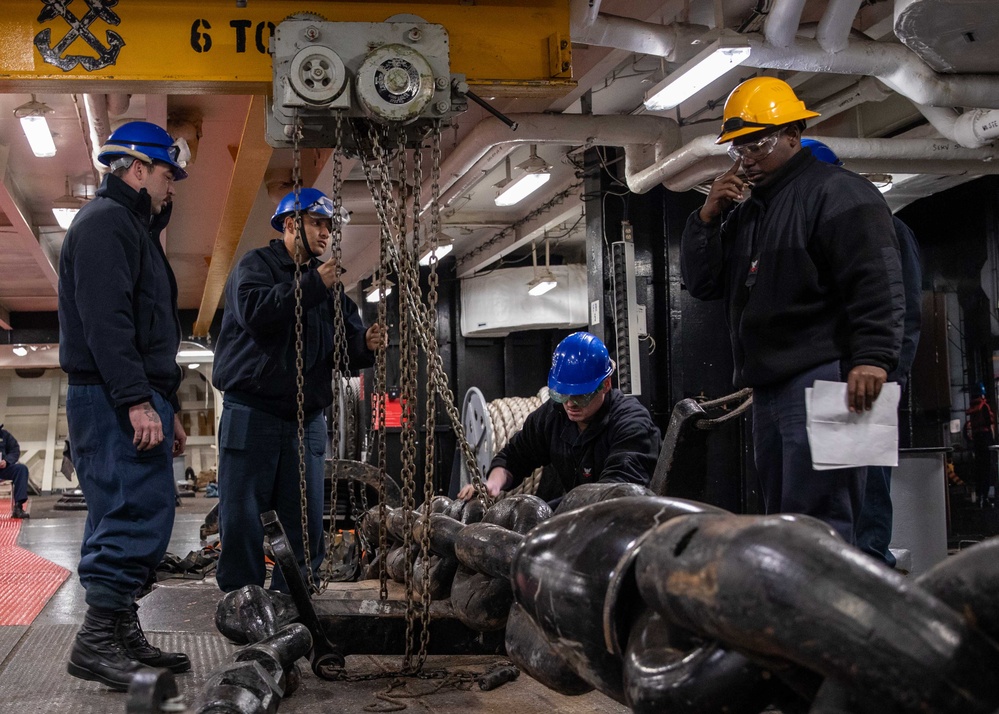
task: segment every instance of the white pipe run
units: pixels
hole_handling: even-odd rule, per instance
[[[780,2],[774,2],[767,17],[764,27],[764,34],[768,43],[775,48],[786,49],[794,45],[797,32],[806,0],[785,0]]]
[[[108,108],[107,95],[101,94],[84,94],[84,103],[86,110],[92,153],[91,160],[99,175],[103,174],[105,167],[97,160],[100,150],[107,140],[111,132]]]
[[[971,149],[953,143],[930,139],[866,139],[814,137],[829,146],[850,169],[858,172],[917,173],[948,175],[974,174],[979,175],[999,173],[999,148]],[[673,191],[685,191],[712,179],[731,166],[731,161],[725,154],[728,146],[716,146],[712,136],[700,136],[649,169],[627,177],[628,187],[636,193],[645,193],[660,182]]]
[[[816,39],[821,47],[828,53],[835,53],[841,51],[847,47],[852,26],[863,0],[831,0],[819,23],[816,33]]]
[[[978,148],[992,143],[995,138],[999,137],[999,110],[987,109],[978,109],[970,110],[962,114],[951,108],[916,105],[916,107],[937,131],[943,136],[969,148]]]
[[[865,77],[849,87],[828,97],[820,103],[809,108],[821,115],[808,121],[809,125],[818,124],[859,104],[873,101],[880,102],[893,95],[891,90],[885,88],[877,79]]]
[[[826,53],[816,41],[799,38],[793,53],[767,45],[760,36],[747,35],[752,49],[751,55],[743,64],[750,67],[809,72],[866,75],[877,77],[917,104],[954,107],[963,106],[999,109],[999,76],[982,74],[943,76],[936,73],[905,46],[881,42],[853,39],[845,50],[834,54]]]

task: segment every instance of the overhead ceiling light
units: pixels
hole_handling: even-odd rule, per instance
[[[863,174],[867,179],[871,181],[878,190],[882,193],[886,193],[892,189],[894,185],[893,176],[888,174]]]
[[[523,173],[514,180],[511,176],[510,162],[509,155],[506,159],[506,177],[495,185],[499,192],[495,199],[495,205],[502,207],[514,205],[532,193],[546,183],[551,178],[550,167],[546,161],[538,156],[536,145],[531,145],[529,158],[515,167]]]
[[[545,294],[556,287],[558,283],[556,278],[550,269],[549,242],[546,235],[545,240],[545,269],[539,274],[537,268],[537,258],[535,246],[532,244],[532,254],[534,266],[534,278],[528,285],[529,289],[528,294],[532,296],[540,296]]]
[[[13,110],[14,115],[19,118],[24,132],[34,155],[42,158],[55,156],[56,149],[52,135],[44,115],[55,111],[43,103],[35,100],[35,96],[31,95],[31,101],[18,107]]]
[[[213,351],[206,349],[182,349],[177,353],[177,357],[186,359],[193,358],[201,358],[201,359],[213,357]]]
[[[380,290],[378,283],[374,283],[365,289],[365,300],[369,303],[378,303],[382,297],[387,297],[392,294],[392,289],[393,283],[390,281],[386,281],[386,286],[383,296]]]
[[[724,33],[693,58],[669,75],[646,93],[644,104],[649,111],[659,111],[672,109],[747,59],[752,54],[748,41],[743,35]]]
[[[433,249],[430,245],[426,245],[424,252],[419,261],[420,266],[429,266],[432,258],[439,262],[439,261],[453,250],[453,238],[442,232],[438,234],[437,247]]]
[[[194,370],[198,369],[201,366],[200,363],[193,363],[188,365],[189,369]]]
[[[12,350],[13,354],[17,356],[22,357],[27,356],[28,352],[27,348],[23,345],[18,345],[14,346]]]
[[[65,187],[66,194],[52,202],[52,211],[59,225],[62,229],[67,230],[81,207],[83,201],[72,195],[70,191],[69,179],[67,176]]]

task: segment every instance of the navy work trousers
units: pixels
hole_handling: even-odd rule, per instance
[[[222,548],[217,567],[216,579],[221,590],[229,592],[250,584],[263,585],[266,575],[263,549],[264,533],[260,515],[272,509],[276,512],[292,547],[303,576],[308,582],[310,575],[306,570],[301,521],[301,500],[297,424],[235,401],[226,396],[219,428],[220,442],[219,469],[219,532]],[[305,426],[306,495],[311,569],[317,578],[325,554],[325,541],[323,528],[326,421],[321,411],[307,416]],[[284,592],[289,590],[279,568],[274,567],[270,588]]]
[[[766,513],[799,513],[815,517],[827,523],[850,544],[856,544],[856,526],[863,502],[866,474],[866,467],[817,471],[813,469],[806,428],[805,387],[811,387],[816,380],[841,381],[839,362],[833,362],[809,370],[785,382],[764,387],[753,387],[753,433],[755,457]]]
[[[102,385],[70,385],[67,394],[67,415],[75,465],[88,510],[78,570],[81,583],[86,590],[86,603],[94,607],[114,610],[130,608],[151,573],[161,561],[168,547],[175,517],[176,489],[173,473],[174,409],[162,396],[154,393],[151,402],[163,424],[164,440],[151,450],[138,451],[133,443],[134,431],[125,408],[115,408],[107,388]]]
[[[16,463],[8,466],[0,470],[0,480],[12,480],[13,499],[15,503],[19,505],[23,504],[27,500],[28,494],[28,486],[29,470],[24,464]]]

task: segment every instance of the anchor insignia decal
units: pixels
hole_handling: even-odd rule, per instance
[[[118,4],[119,0],[83,0],[89,10],[82,18],[78,18],[67,8],[74,0],[42,0],[44,7],[38,17],[38,22],[43,23],[61,16],[71,27],[65,36],[53,47],[51,43],[51,28],[44,29],[35,36],[34,43],[45,62],[56,66],[67,72],[80,64],[88,71],[94,71],[115,64],[118,55],[125,42],[119,34],[110,30],[106,30],[107,47],[90,31],[89,26],[98,18],[110,25],[120,25],[120,18],[110,9]],[[97,57],[62,54],[79,36],[98,53]]]

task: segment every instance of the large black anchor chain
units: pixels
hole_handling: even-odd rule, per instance
[[[787,660],[905,712],[975,713],[991,714],[999,705],[999,646],[971,622],[926,589],[891,570],[879,566],[823,528],[803,525],[779,516],[764,517],[703,515],[676,519],[658,527],[644,539],[636,558],[635,577],[642,600],[665,619],[764,660]]]
[[[59,17],[63,18],[70,28],[64,37],[52,48],[51,43],[51,28],[45,28],[35,36],[34,43],[44,61],[68,72],[80,64],[88,71],[95,71],[114,64],[121,49],[125,44],[123,38],[116,32],[107,29],[105,35],[108,46],[104,46],[89,28],[95,20],[100,19],[110,25],[120,25],[120,18],[111,10],[120,0],[84,0],[89,9],[82,18],[78,18],[67,8],[72,0],[43,0],[44,6],[38,17],[38,22],[46,22]],[[82,39],[97,52],[97,56],[71,55],[66,56],[62,55],[77,38]]]

